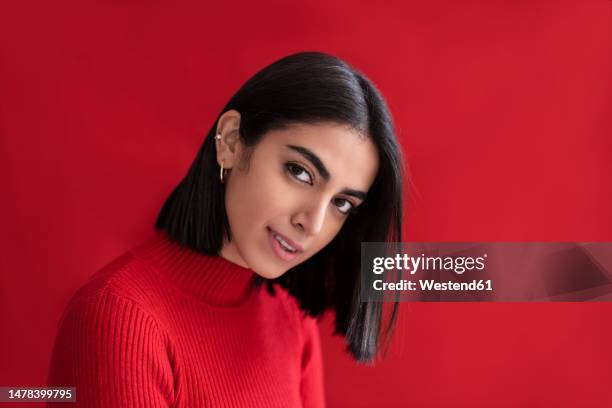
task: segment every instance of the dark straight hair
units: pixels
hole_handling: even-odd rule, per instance
[[[302,310],[315,318],[327,310],[335,311],[335,334],[345,335],[348,350],[358,362],[372,362],[377,355],[383,320],[383,302],[361,302],[360,270],[361,242],[402,242],[403,158],[396,137],[392,117],[381,94],[367,77],[337,57],[319,52],[300,52],[283,58],[267,66],[250,78],[232,97],[215,121],[187,174],[167,198],[156,221],[156,229],[166,231],[171,238],[188,247],[206,254],[219,255],[224,237],[232,239],[224,203],[224,186],[219,179],[219,166],[216,160],[215,135],[216,123],[222,113],[235,108],[240,114],[239,134],[243,145],[254,148],[268,131],[300,123],[334,122],[347,125],[374,142],[379,154],[379,168],[374,181],[357,213],[349,216],[335,238],[318,253],[275,279],[256,278],[256,285],[265,284],[272,295],[276,282],[296,298]],[[398,306],[396,297],[385,334],[389,335],[395,324]]]

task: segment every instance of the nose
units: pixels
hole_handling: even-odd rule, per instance
[[[310,203],[310,205],[305,206],[293,216],[291,221],[294,226],[302,231],[307,235],[312,236],[316,235],[321,232],[325,219],[328,201],[327,199],[322,199],[315,202]]]

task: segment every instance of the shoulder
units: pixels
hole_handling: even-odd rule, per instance
[[[88,313],[105,314],[116,313],[115,308],[124,305],[134,307],[143,315],[152,314],[152,310],[155,303],[155,288],[159,286],[158,277],[146,264],[133,255],[131,251],[127,251],[111,261],[89,276],[85,282],[76,291],[69,300],[62,316],[62,321],[68,313],[75,313],[75,309]]]
[[[140,400],[155,398],[157,406],[168,406],[174,398],[173,391],[174,380],[169,356],[174,352],[173,342],[158,318],[139,300],[136,290],[121,287],[124,282],[129,282],[141,268],[127,252],[96,272],[77,290],[68,303],[58,323],[48,374],[48,386],[76,386],[81,402],[94,405],[105,400],[114,401],[113,405],[132,403],[125,398],[132,398]]]
[[[71,297],[59,319],[57,326],[54,355],[62,356],[60,361],[66,361],[71,354],[80,350],[84,353],[97,353],[101,355],[112,355],[119,350],[114,348],[117,343],[121,349],[130,345],[141,347],[145,343],[162,353],[166,350],[169,340],[168,331],[155,309],[144,302],[139,290],[147,290],[142,287],[137,291],[132,287],[143,268],[136,259],[126,252],[90,276],[86,282]]]
[[[299,301],[284,288],[277,284],[274,285],[276,295],[286,310],[290,318],[298,328],[302,335],[304,340],[313,335],[318,335],[318,318],[311,316],[300,307]]]
[[[300,353],[299,360],[301,376],[300,390],[304,407],[320,407],[325,406],[324,399],[323,370],[323,365],[322,348],[318,324],[318,319],[309,315],[300,308],[298,300],[277,284],[274,289],[278,288],[277,295],[281,301],[285,303],[289,313],[293,314],[296,324],[299,328],[300,336]]]

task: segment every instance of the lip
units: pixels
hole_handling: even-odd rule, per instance
[[[281,244],[274,238],[274,234],[272,230],[268,230],[268,238],[273,251],[280,260],[287,262],[291,261],[296,258],[299,252],[292,253],[288,252],[282,248]]]
[[[292,247],[296,249],[298,251],[295,253],[303,252],[304,250],[303,246],[293,241],[287,237],[269,227],[267,227],[268,230],[277,235],[278,235],[284,240]]]

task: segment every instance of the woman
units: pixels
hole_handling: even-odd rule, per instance
[[[361,241],[401,241],[402,207],[402,156],[395,137],[391,116],[380,93],[366,77],[336,57],[318,52],[305,52],[287,56],[260,71],[243,85],[223,109],[188,172],[167,199],[157,219],[155,235],[97,272],[74,296],[62,317],[49,372],[49,386],[75,386],[77,404],[102,405],[269,407],[324,407],[322,364],[316,317],[328,310],[335,312],[335,333],[345,336],[348,350],[359,362],[372,362],[378,350],[383,304],[360,302],[359,289],[360,245]],[[397,309],[396,302],[387,330],[392,327]]]

